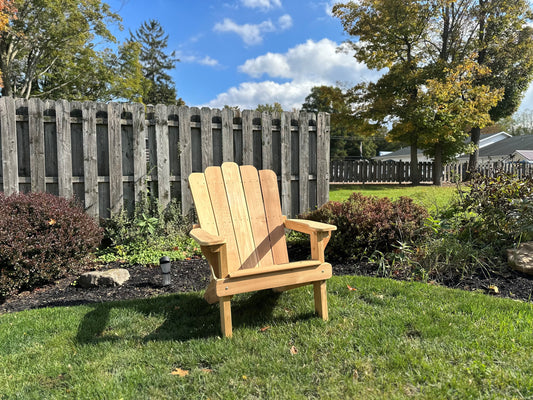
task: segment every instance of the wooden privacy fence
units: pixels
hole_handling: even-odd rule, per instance
[[[357,183],[403,183],[411,181],[410,170],[410,162],[362,160],[335,160],[330,162],[330,181],[337,183],[343,182],[348,183],[352,182]],[[432,162],[420,162],[419,167],[421,182],[431,182],[433,177]]]
[[[330,182],[335,183],[404,183],[411,182],[410,173],[410,163],[399,161],[349,160],[341,161],[335,160],[330,162]],[[494,176],[501,172],[514,174],[521,178],[533,176],[533,164],[521,162],[512,162],[495,161],[480,163],[478,167],[477,172],[487,176]],[[467,178],[468,166],[468,162],[453,162],[444,166],[443,171],[442,182],[450,182],[463,181]],[[433,162],[419,162],[420,182],[433,182]]]
[[[253,165],[259,169],[273,169],[278,176],[283,212],[289,215],[295,215],[325,203],[329,195],[329,115],[325,113],[261,113],[247,110],[241,112],[230,109],[193,108],[159,105],[146,107],[140,104],[133,104],[28,100],[2,97],[0,103],[0,189],[9,194],[19,191],[44,191],[67,197],[75,196],[82,201],[89,215],[106,218],[123,207],[131,211],[136,201],[148,192],[166,206],[173,198],[181,201],[183,213],[189,212],[193,204],[187,181],[189,174],[226,161]]]

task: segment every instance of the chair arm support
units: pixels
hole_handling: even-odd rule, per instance
[[[204,230],[200,228],[195,228],[190,231],[189,235],[201,246],[207,246],[205,247],[214,246],[218,246],[227,242],[224,238],[211,234]]]
[[[189,235],[200,245],[202,253],[208,261],[216,278],[224,278],[229,274],[228,269],[228,264],[226,242],[224,238],[211,234],[200,228],[195,228],[190,231]]]
[[[337,229],[336,226],[309,220],[295,219],[288,219],[284,218],[284,224],[285,228],[301,232],[310,235],[311,257],[314,260],[318,260],[325,263],[324,251],[331,237],[331,232]]]
[[[336,230],[337,228],[336,226],[324,223],[309,220],[297,219],[285,219],[284,224],[287,229],[291,229],[300,232],[308,234],[319,232],[330,232]]]

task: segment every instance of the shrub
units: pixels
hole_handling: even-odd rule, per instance
[[[167,256],[172,260],[182,260],[193,255],[199,255],[200,251],[193,239],[187,236],[192,224],[190,218],[182,215],[180,204],[174,200],[164,209],[158,204],[156,199],[146,197],[137,203],[134,212],[130,216],[124,209],[104,222],[105,232],[104,242],[106,246],[99,251],[98,258],[102,262],[123,261],[136,264],[157,264],[161,256]]]
[[[385,198],[379,198],[372,196],[364,196],[355,191],[345,202],[329,202],[320,208],[305,215],[304,218],[336,225],[337,227],[327,248],[328,257],[335,259],[350,258],[360,259],[377,251],[387,253],[394,250],[399,243],[409,243],[426,234],[427,230],[424,226],[424,222],[429,215],[425,208],[414,203],[410,198],[402,197],[395,201]]]
[[[7,196],[0,192],[0,298],[19,290],[28,290],[43,284],[65,276],[70,273],[80,270],[87,255],[99,245],[102,237],[102,231],[95,220],[86,214],[80,206],[72,200],[69,200],[45,193],[15,194]]]
[[[495,248],[503,249],[513,245],[522,240],[531,240],[533,236],[533,179],[529,178],[520,179],[515,175],[504,173],[497,173],[492,177],[484,176],[477,174],[466,186],[466,190],[460,192],[460,196],[444,216],[450,228],[456,230],[457,234],[461,239],[474,241],[484,245],[490,244]]]

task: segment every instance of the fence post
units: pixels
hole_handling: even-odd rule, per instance
[[[317,205],[321,206],[329,200],[329,171],[330,149],[330,133],[329,129],[330,125],[330,115],[321,111],[317,117],[317,196]]]

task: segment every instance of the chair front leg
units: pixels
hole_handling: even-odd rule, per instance
[[[326,280],[321,280],[323,281],[313,282],[314,290],[314,294],[315,310],[318,314],[324,321],[328,321],[328,310],[327,299]]]
[[[231,305],[231,300],[232,296],[226,296],[219,299],[220,310],[221,328],[222,333],[224,337],[232,337],[232,328]]]

